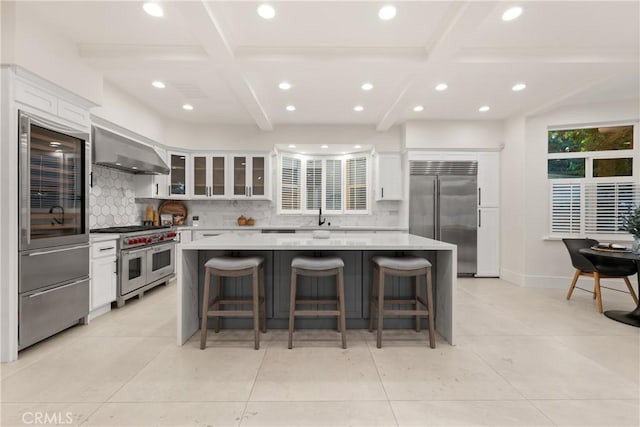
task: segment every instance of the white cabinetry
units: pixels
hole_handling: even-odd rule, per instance
[[[117,282],[117,261],[116,252],[117,242],[115,238],[112,240],[108,240],[96,242],[92,242],[91,246],[90,285],[90,318],[94,318],[109,311],[110,309],[110,303],[116,300]]]
[[[223,199],[228,196],[227,183],[227,172],[228,168],[227,163],[227,156],[223,154],[211,153],[193,153],[190,161],[191,167],[190,189],[189,194],[191,199]]]
[[[135,197],[140,198],[166,198],[168,194],[168,175],[134,175],[134,185]],[[154,146],[155,150],[162,159],[166,162],[167,160],[167,154],[166,150]]]
[[[375,164],[375,201],[388,200],[402,200],[402,186],[403,170],[400,154],[377,154]]]
[[[184,152],[173,152],[169,151],[167,156],[167,160],[170,168],[170,173],[168,177],[168,191],[167,198],[186,199],[188,196],[188,192],[191,170],[189,159],[189,154]]]
[[[500,164],[499,153],[495,152],[484,152],[477,154],[478,158],[478,205],[484,207],[498,207],[500,204]]]
[[[188,243],[192,241],[192,231],[189,229],[178,229],[177,233],[178,235],[178,243]]]
[[[478,208],[478,220],[477,239],[478,243],[477,250],[477,271],[476,276],[483,277],[498,277],[500,273],[500,248],[499,229],[500,223],[498,206],[491,208]]]
[[[253,199],[270,200],[270,163],[271,157],[267,154],[244,153],[231,155],[230,169],[231,175],[231,188],[230,197],[236,199]]]

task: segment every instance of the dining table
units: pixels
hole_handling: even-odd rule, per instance
[[[618,251],[610,250],[605,250],[590,248],[585,249],[580,249],[579,252],[585,254],[589,254],[618,259],[630,260],[635,262],[637,269],[638,295],[640,295],[640,253],[635,253],[628,250],[622,250]],[[613,320],[637,327],[640,327],[640,300],[639,300],[635,309],[629,312],[622,310],[610,310],[604,311],[604,315]]]

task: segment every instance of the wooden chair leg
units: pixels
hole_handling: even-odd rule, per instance
[[[431,274],[431,269],[427,267],[426,272],[426,290],[427,294],[426,297],[427,301],[428,319],[429,342],[431,348],[436,348],[435,341],[434,314],[433,311],[433,294]]]
[[[566,297],[567,300],[569,300],[575,288],[579,277],[581,272],[580,270],[576,269],[575,273],[574,274],[573,279],[567,294]]]
[[[601,292],[600,281],[600,277],[599,273],[595,272],[594,273],[595,287],[595,291],[597,304],[598,312],[601,313],[603,312],[602,301]]]
[[[638,297],[635,292],[628,278],[629,277],[625,277],[623,278],[629,291],[629,292],[631,295],[635,304],[637,305],[638,303]]]
[[[214,279],[215,287],[216,291],[215,296],[219,299],[223,298],[222,297],[222,280],[221,276],[216,275]],[[214,322],[214,331],[215,333],[219,333],[220,327],[220,316],[216,316]],[[214,304],[214,310],[220,310],[220,305],[221,304],[218,303]]]
[[[260,324],[260,305],[259,278],[258,267],[253,268],[252,277],[252,284],[253,306],[253,318],[254,340],[254,347],[257,351],[259,349],[260,329],[259,322]]]
[[[296,303],[296,290],[297,284],[296,282],[297,278],[296,269],[292,267],[291,271],[290,294],[290,308],[289,313],[288,348],[292,350],[292,341],[294,325],[294,314]]]
[[[374,302],[376,297],[376,293],[378,288],[378,272],[375,263],[372,270],[372,276],[370,297],[369,306],[369,332],[372,332],[374,327]]]
[[[339,268],[337,278],[338,296],[339,310],[340,314],[338,318],[342,337],[342,348],[345,349],[347,348],[346,333],[345,305],[344,300],[344,287],[343,272],[343,268]]]
[[[377,317],[378,315],[377,324],[378,327],[377,332],[377,348],[381,348],[382,336],[383,325],[383,321],[384,313],[383,315],[384,305],[384,269],[379,267],[378,280],[378,298]]]
[[[266,297],[264,279],[264,268],[261,266],[259,270],[259,287],[261,299],[262,303],[261,302],[262,312],[261,310],[262,316],[262,332],[267,333],[266,311],[267,311],[266,301]]]
[[[209,300],[210,276],[210,270],[207,268],[205,268],[205,275],[203,287],[202,317],[201,324],[201,339],[200,348],[205,349],[206,345],[208,312]]]
[[[418,310],[420,306],[419,297],[420,296],[419,277],[417,276],[413,276],[411,280],[413,281],[415,293],[415,309]],[[416,315],[415,320],[415,328],[416,332],[420,332],[421,330],[421,319],[420,315]]]

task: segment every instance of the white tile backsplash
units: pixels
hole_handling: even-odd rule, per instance
[[[90,210],[90,228],[97,228],[141,224],[141,210],[137,204],[136,206],[132,175],[115,169],[106,168],[98,165],[92,165],[93,179],[93,186],[90,190],[90,198],[89,202]]]

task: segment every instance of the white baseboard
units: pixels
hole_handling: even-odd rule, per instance
[[[524,279],[524,275],[505,269],[501,269],[500,276],[500,278],[510,283],[514,284],[518,286],[524,286],[525,281]]]
[[[535,288],[568,289],[573,278],[572,276],[553,276],[523,275],[509,270],[501,269],[501,279],[516,285],[524,287]],[[611,288],[623,291],[627,290],[625,283],[622,279],[601,279],[601,286],[605,286]],[[578,286],[588,288],[593,286],[593,279],[588,277],[581,277],[578,282]],[[632,285],[634,280],[631,277]]]
[[[111,303],[102,306],[98,308],[93,310],[90,312],[88,317],[89,321],[90,321],[110,311],[111,311]]]

